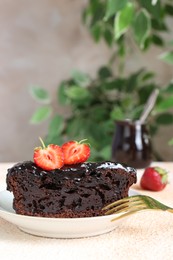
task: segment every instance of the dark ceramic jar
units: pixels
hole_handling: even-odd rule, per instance
[[[138,121],[133,122],[129,120],[124,120],[126,121],[117,121],[115,125],[115,132],[112,145],[112,160],[115,161],[127,164],[128,165],[138,169],[143,168],[149,166],[152,160],[152,150],[150,137],[147,128],[146,124],[142,124]]]

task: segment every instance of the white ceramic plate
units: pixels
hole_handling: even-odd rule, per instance
[[[15,213],[12,207],[13,198],[13,194],[7,191],[0,191],[0,217],[1,217],[9,222],[14,224],[21,230],[27,233],[34,235],[46,237],[59,238],[71,238],[88,237],[92,236],[99,235],[109,232],[116,228],[116,226],[120,224],[121,219],[113,222],[110,221],[113,217],[112,215],[95,217],[79,218],[54,218],[36,217],[20,215]],[[129,190],[129,196],[132,196],[138,193],[133,190]]]

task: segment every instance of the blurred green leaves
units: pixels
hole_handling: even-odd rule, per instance
[[[38,108],[32,116],[30,122],[34,124],[37,124],[42,122],[49,118],[52,112],[52,108],[50,104],[51,99],[49,94],[47,90],[38,86],[31,86],[29,89],[31,95],[35,100],[41,104],[41,107]],[[42,104],[46,104],[47,105],[42,105]]]
[[[112,138],[114,131],[114,121],[119,120],[128,119],[135,120],[139,118],[148,97],[155,88],[160,89],[160,91],[155,107],[149,117],[148,122],[152,135],[156,134],[160,126],[165,126],[173,124],[173,83],[171,82],[166,86],[162,86],[158,85],[153,72],[140,68],[136,71],[129,74],[123,72],[128,58],[133,60],[133,55],[137,52],[141,54],[149,49],[154,45],[160,48],[169,48],[159,57],[159,59],[173,66],[173,53],[172,49],[173,43],[168,44],[165,36],[169,31],[168,20],[173,18],[173,5],[172,1],[157,0],[136,0],[132,1],[124,0],[88,0],[82,14],[83,21],[90,33],[96,43],[104,41],[111,50],[111,58],[106,64],[98,69],[94,79],[87,74],[78,70],[73,70],[70,79],[62,81],[59,85],[56,91],[56,99],[58,106],[56,106],[50,96],[48,91],[38,86],[32,86],[30,89],[31,96],[41,105],[36,110],[31,119],[32,124],[40,123],[47,119],[49,120],[49,126],[47,135],[45,139],[47,143],[56,143],[61,144],[65,141],[71,139],[81,140],[87,138],[92,147],[92,152],[90,160],[98,161],[110,159]],[[59,104],[60,105],[68,108],[70,112],[62,116],[58,110]]]
[[[170,139],[168,144],[170,145],[173,145],[173,137],[171,140]]]
[[[115,33],[115,38],[118,39],[126,32],[133,20],[134,14],[134,6],[130,3],[128,3],[121,11],[117,12],[117,15],[115,17],[115,23],[114,27]]]
[[[137,14],[134,21],[133,29],[134,31],[135,39],[137,43],[140,47],[142,49],[144,49],[144,44],[148,37],[149,37],[151,30],[151,22],[150,17],[148,13],[145,9],[141,9]]]
[[[173,65],[173,51],[170,51],[166,52],[161,55],[160,54],[160,59],[169,64]]]
[[[167,97],[159,102],[155,109],[158,111],[156,112],[162,112],[167,110],[173,107],[173,95],[171,95]]]
[[[72,139],[79,140],[87,138],[92,147],[92,155],[90,160],[98,161],[110,159],[112,138],[114,133],[116,120],[123,120],[128,118],[132,120],[137,120],[139,117],[144,107],[148,97],[154,88],[161,88],[153,82],[155,79],[153,73],[142,69],[125,77],[116,77],[110,67],[106,65],[98,69],[96,76],[94,79],[89,78],[84,76],[83,72],[72,74],[71,78],[60,83],[59,87],[57,89],[57,103],[69,108],[70,112],[68,115],[60,115],[55,105],[52,105],[52,99],[49,104],[43,106],[40,101],[40,107],[35,111],[31,121],[33,123],[40,123],[44,120],[49,118],[49,126],[47,135],[45,139],[45,143],[53,143],[62,144],[64,141]],[[173,95],[172,84],[168,84],[160,93],[155,107],[148,119],[148,123],[152,125],[153,133],[156,133],[160,125],[164,125],[173,124],[173,116],[169,110],[173,108]]]
[[[90,81],[90,77],[86,74],[81,72],[82,71],[74,70],[72,72],[72,78],[76,84],[81,86],[84,87],[88,85],[89,85]]]
[[[49,106],[41,106],[43,107],[39,107],[32,116],[32,117],[30,121],[31,123],[36,124],[40,123],[44,121],[50,117],[52,110],[53,109]]]
[[[106,6],[106,14],[104,18],[105,22],[106,21],[117,12],[124,8],[128,2],[128,0],[108,0]]]
[[[31,96],[39,102],[44,103],[49,103],[50,101],[50,97],[48,91],[38,86],[32,86],[29,88]]]
[[[89,98],[90,98],[90,94],[88,90],[84,88],[78,87],[80,86],[71,86],[71,88],[67,89],[66,92],[67,97],[72,100],[81,101],[81,102]]]
[[[147,0],[136,0],[132,1],[124,0],[98,0],[96,1],[89,1],[84,10],[83,15],[83,20],[85,24],[88,28],[94,40],[98,42],[104,39],[108,46],[112,48],[113,44],[119,46],[119,50],[124,49],[125,53],[128,53],[129,39],[135,43],[142,51],[149,49],[152,44],[159,46],[165,46],[165,39],[162,34],[163,31],[169,31],[167,24],[167,17],[173,16],[173,3],[159,0],[155,1]]]

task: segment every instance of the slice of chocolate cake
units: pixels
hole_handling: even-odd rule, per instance
[[[133,168],[117,163],[110,162],[96,163],[86,163],[69,166],[64,166],[60,169],[49,171],[43,170],[34,163],[28,160],[27,162],[19,163],[8,169],[7,180],[7,190],[12,191],[14,195],[13,207],[17,214],[46,217],[70,218],[79,217],[84,217],[99,216],[105,214],[102,210],[103,207],[112,202],[128,196],[129,187],[136,182],[136,172]]]

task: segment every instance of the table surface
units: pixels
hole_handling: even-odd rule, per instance
[[[129,217],[111,232],[98,236],[88,238],[72,239],[57,239],[37,237],[25,233],[21,231],[14,225],[0,218],[0,259],[21,259],[30,260],[38,258],[41,259],[58,259],[62,260],[66,259],[75,260],[81,260],[85,259],[90,260],[103,259],[107,260],[120,259],[137,260],[146,259],[160,259],[169,260],[173,259],[173,214],[167,212],[157,211],[143,211]],[[138,170],[138,180],[137,184],[133,185],[133,189],[139,192],[153,197],[168,205],[173,207],[173,162],[154,162],[151,166],[159,166],[165,168],[169,174],[169,183],[163,191],[155,192],[141,190],[139,183],[143,170]],[[0,190],[6,189],[6,183],[5,181],[7,169],[13,165],[13,163],[0,163]]]

